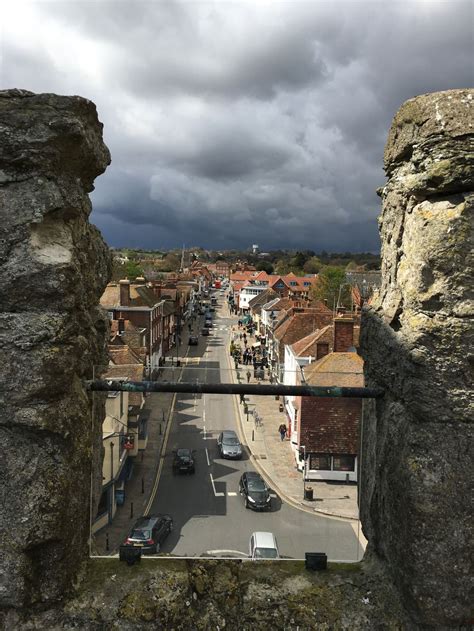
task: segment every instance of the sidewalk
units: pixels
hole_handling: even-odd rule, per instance
[[[319,481],[306,482],[306,487],[311,486],[313,490],[313,501],[304,500],[304,486],[302,472],[297,470],[295,456],[288,437],[282,442],[278,429],[281,423],[289,424],[285,411],[278,411],[281,401],[269,396],[256,396],[246,395],[245,399],[249,410],[248,419],[244,413],[244,406],[238,403],[241,432],[256,467],[276,492],[289,503],[298,508],[313,513],[321,513],[331,516],[354,520],[358,520],[357,485]],[[252,375],[249,383],[257,383],[253,376],[253,367],[240,364],[238,378],[235,369],[231,371],[235,382],[246,383],[246,374],[249,369]],[[262,424],[257,426],[251,413],[255,408],[262,419]],[[247,336],[249,347],[255,342],[254,336]],[[229,365],[233,363],[228,355]],[[234,335],[238,331],[235,325]],[[270,383],[267,379],[261,383]]]
[[[103,528],[92,536],[91,555],[111,555],[117,553],[120,545],[126,538],[136,520],[147,512],[150,500],[156,491],[155,482],[162,454],[163,441],[172,412],[174,393],[159,392],[147,396],[142,410],[149,413],[148,428],[148,440],[146,449],[140,452],[135,458],[132,477],[125,483],[125,501],[122,506],[118,506],[112,523]],[[184,361],[179,369],[170,370],[172,357],[174,366],[176,362],[176,347],[172,347],[167,354],[168,360],[165,365],[166,369],[161,371],[157,381],[170,381],[181,373],[181,369],[185,367]],[[183,359],[189,347],[188,342],[189,333],[186,326],[181,335],[182,340],[179,349],[179,358]]]

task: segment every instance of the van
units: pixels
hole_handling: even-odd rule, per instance
[[[267,559],[279,559],[280,557],[277,543],[275,535],[270,532],[253,532],[250,538],[249,545],[249,555],[252,560]]]

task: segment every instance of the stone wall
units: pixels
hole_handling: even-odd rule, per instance
[[[360,348],[365,361],[366,385],[385,389],[385,397],[377,403],[365,403],[361,492],[362,521],[370,552],[384,561],[415,622],[434,625],[467,623],[472,617],[472,484],[473,448],[472,351],[474,347],[473,324],[473,286],[474,116],[474,90],[456,90],[420,96],[405,103],[394,118],[385,151],[386,186],[380,191],[384,203],[380,221],[382,248],[382,288],[372,307],[363,314]]]
[[[15,607],[59,598],[67,591],[88,551],[91,463],[97,483],[92,495],[100,488],[101,420],[104,416],[99,402],[94,413],[81,381],[92,376],[93,365],[104,365],[107,323],[97,304],[111,273],[110,254],[98,231],[88,223],[91,206],[87,193],[93,190],[93,179],[104,171],[110,160],[94,104],[80,97],[63,97],[12,90],[0,92],[0,126],[3,134],[0,149],[0,437],[0,605]]]

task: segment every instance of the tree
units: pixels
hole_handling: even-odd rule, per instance
[[[322,266],[321,261],[315,256],[313,256],[307,260],[303,266],[303,271],[308,274],[317,274],[321,268]]]
[[[256,266],[256,270],[259,271],[264,271],[268,274],[270,275],[273,273],[274,269],[273,265],[268,261],[260,261]]]
[[[144,272],[142,267],[136,262],[132,260],[130,260],[124,264],[123,268],[123,272],[127,279],[134,280],[138,277],[143,276]]]
[[[322,302],[326,300],[329,308],[340,306],[344,306],[349,307],[351,303],[350,296],[351,298],[350,289],[346,279],[344,267],[328,266],[323,266],[318,275],[318,282],[311,292],[311,297]]]
[[[294,268],[298,269],[302,269],[304,265],[308,258],[308,256],[303,253],[299,251],[292,257],[291,262],[291,267]]]
[[[277,262],[274,269],[275,273],[279,275],[286,275],[290,270],[288,261],[283,259],[281,259],[277,261]]]

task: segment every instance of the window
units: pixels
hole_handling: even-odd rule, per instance
[[[315,470],[331,470],[331,456],[328,454],[310,454],[310,469]]]
[[[290,281],[290,285],[292,286],[296,286],[297,284],[297,282],[295,281]]]
[[[355,456],[349,455],[340,455],[336,456],[333,456],[333,471],[354,471],[355,465]]]
[[[305,286],[309,286],[310,284],[310,282],[306,281],[304,281],[303,284]]]

